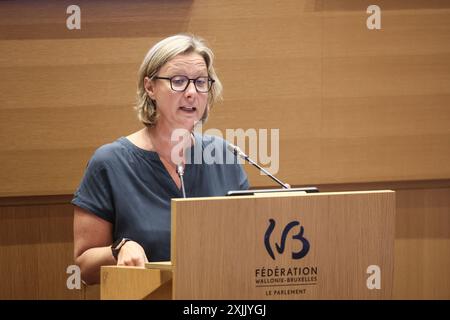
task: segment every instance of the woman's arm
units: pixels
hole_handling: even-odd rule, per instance
[[[112,256],[111,245],[113,241],[112,236],[112,224],[79,207],[75,206],[74,213],[74,255],[75,263],[80,267],[82,280],[88,285],[100,283],[100,266],[106,265],[144,266],[145,262],[148,262],[144,249],[137,243],[133,241],[129,241],[124,244],[121,249],[118,256],[118,261]]]
[[[87,284],[95,284],[100,282],[100,267],[103,265],[115,265],[116,263],[111,251],[112,235],[112,224],[79,207],[75,206],[74,213],[74,255],[75,263],[80,267],[82,280]]]

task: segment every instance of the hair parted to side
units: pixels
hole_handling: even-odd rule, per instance
[[[209,111],[217,101],[221,100],[222,96],[222,85],[215,72],[213,66],[213,60],[214,56],[212,51],[206,44],[204,40],[196,36],[187,34],[178,34],[164,39],[155,44],[147,53],[140,67],[138,75],[137,96],[137,102],[135,107],[140,121],[147,126],[151,127],[155,126],[158,117],[156,102],[149,97],[144,87],[144,78],[148,76],[151,80],[167,62],[173,58],[181,54],[188,54],[193,52],[197,53],[203,57],[207,66],[208,76],[215,80],[210,91],[208,93],[208,105],[201,120],[206,121]]]

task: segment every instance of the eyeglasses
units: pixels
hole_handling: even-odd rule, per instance
[[[201,93],[205,93],[209,92],[215,80],[208,77],[199,77],[195,79],[191,79],[186,76],[182,75],[177,75],[170,77],[161,77],[155,76],[154,79],[170,80],[171,89],[177,92],[184,92],[189,85],[191,81],[193,82],[197,92]]]

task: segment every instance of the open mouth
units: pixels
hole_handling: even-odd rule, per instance
[[[188,106],[183,106],[179,108],[181,110],[188,113],[194,113],[196,111],[196,107]]]

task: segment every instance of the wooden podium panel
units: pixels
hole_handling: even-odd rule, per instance
[[[391,191],[375,191],[371,192],[348,192],[299,195],[271,194],[255,197],[176,199],[172,200],[172,231],[173,299],[388,299],[392,297],[394,232],[395,228],[395,193]],[[366,282],[376,284],[376,276],[370,268],[380,268],[380,289],[369,289]],[[305,256],[294,260],[292,253],[301,252],[305,247],[304,243],[309,243],[309,249]],[[275,224],[269,238],[266,234],[271,218]],[[277,251],[277,245],[282,249],[282,231],[286,233],[284,250]],[[274,260],[266,249],[265,240],[273,252]],[[303,226],[303,236],[298,235]],[[289,225],[299,223],[288,230]]]

